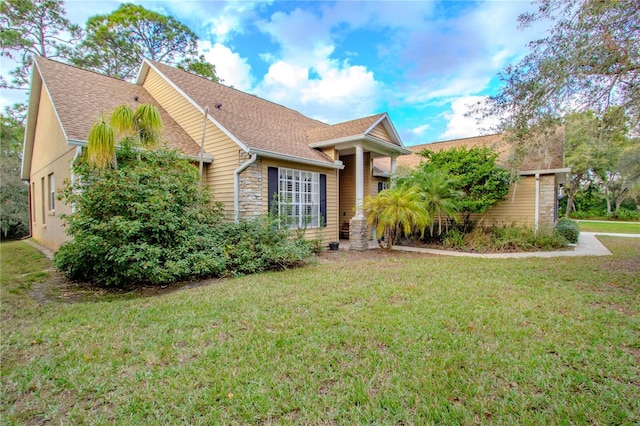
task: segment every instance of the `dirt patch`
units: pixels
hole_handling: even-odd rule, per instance
[[[640,256],[636,257],[628,258],[625,259],[606,261],[602,264],[602,268],[606,270],[619,272],[620,271],[625,271],[633,273],[640,273]]]

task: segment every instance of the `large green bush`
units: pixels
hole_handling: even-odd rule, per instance
[[[268,218],[237,224],[224,222],[219,205],[211,203],[208,190],[199,190],[198,169],[174,152],[167,150],[136,152],[126,149],[118,153],[118,170],[93,168],[81,161],[73,168],[81,188],[74,188],[68,183],[64,190],[65,201],[75,206],[75,212],[65,217],[72,240],[62,246],[55,256],[55,265],[70,278],[107,286],[125,286],[140,283],[161,284],[207,277],[245,274],[271,269],[283,268],[300,263],[310,254],[307,242],[291,240],[286,231],[281,231]]]

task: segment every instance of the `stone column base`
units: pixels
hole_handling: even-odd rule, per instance
[[[364,251],[369,249],[369,235],[367,222],[365,217],[360,218],[355,217],[350,220],[349,232],[349,236],[350,250]]]

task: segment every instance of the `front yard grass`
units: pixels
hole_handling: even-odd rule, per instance
[[[638,424],[640,418],[640,239],[602,238],[614,257],[534,259],[485,259],[429,256],[404,253],[368,258],[341,252],[324,255],[318,262],[305,268],[209,282],[205,285],[150,297],[112,295],[62,302],[47,287],[55,275],[48,262],[23,243],[2,243],[2,311],[0,424],[70,423],[75,424],[479,424]],[[33,283],[30,272],[43,273]]]
[[[640,234],[640,222],[636,223],[609,221],[611,222],[601,221],[597,221],[581,220],[577,222],[579,223],[580,231],[591,232],[616,233],[636,234]]]

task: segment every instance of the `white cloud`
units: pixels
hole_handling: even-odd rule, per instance
[[[306,115],[320,120],[333,123],[344,121],[373,113],[375,109],[379,83],[375,79],[373,73],[362,66],[352,66],[345,62],[332,61],[327,58],[316,58],[315,66],[308,67],[282,60],[272,64],[257,91],[261,96],[300,111]],[[309,77],[312,69],[316,71],[315,78]]]
[[[424,124],[424,125],[419,126],[412,129],[412,133],[417,134],[415,135],[420,135],[426,131],[427,130],[431,128],[432,127],[428,124]]]
[[[331,57],[335,48],[330,32],[331,25],[324,18],[309,11],[296,9],[290,13],[276,12],[270,17],[270,21],[261,23],[260,28],[269,35],[280,48],[280,52],[262,57],[271,63],[263,81],[256,89],[259,95],[297,110],[310,117],[332,123],[344,121],[374,113],[381,88],[372,71],[362,65],[353,65],[347,60],[338,60]]]
[[[216,43],[212,45],[209,41],[199,42],[199,48],[207,61],[215,65],[218,77],[222,79],[224,84],[235,87],[240,90],[247,91],[251,89],[253,85],[253,79],[251,75],[251,68],[246,58],[241,58],[239,54],[234,52],[226,46],[220,43]]]
[[[438,137],[443,140],[454,139],[477,136],[483,134],[488,134],[488,129],[498,124],[499,119],[485,119],[482,123],[478,123],[475,117],[469,117],[466,115],[475,104],[482,101],[487,98],[480,96],[463,96],[451,102],[451,111],[443,113],[444,118],[448,121],[446,130]]]

